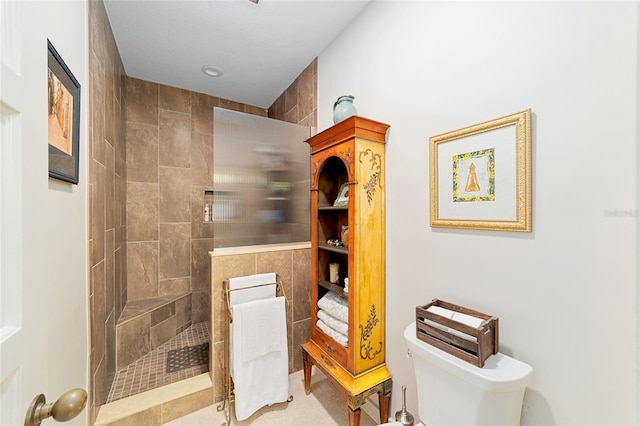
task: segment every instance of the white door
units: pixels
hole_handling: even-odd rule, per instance
[[[42,139],[46,140],[46,126],[39,123],[46,107],[37,93],[46,93],[46,42],[42,43],[44,17],[36,4],[17,0],[1,0],[0,5],[0,115],[1,119],[0,150],[0,364],[1,375],[0,426],[23,425],[25,414],[33,398],[47,390],[48,306],[48,273],[43,241],[47,236],[46,221],[38,217],[39,200],[46,200],[47,166],[37,154]],[[55,401],[59,395],[47,395],[47,402]]]

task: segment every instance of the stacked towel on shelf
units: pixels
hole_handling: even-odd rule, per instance
[[[344,322],[348,322],[348,303],[346,299],[342,297],[331,291],[328,291],[318,302],[318,308],[325,310],[329,314],[335,318],[339,320]]]
[[[348,337],[345,335],[339,333],[330,327],[325,323],[319,319],[316,324],[323,332],[335,340],[336,342],[345,347],[348,347]]]
[[[330,291],[318,301],[318,307],[320,308],[318,312],[318,319],[316,324],[322,331],[344,347],[348,347],[348,304],[347,300]]]
[[[327,325],[339,333],[346,336],[348,333],[348,323],[347,323],[335,318],[322,309],[318,310],[318,319],[322,321]]]

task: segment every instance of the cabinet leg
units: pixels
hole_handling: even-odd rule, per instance
[[[359,408],[355,409],[351,409],[351,407],[348,408],[349,426],[359,426],[360,424],[360,419],[361,409]]]
[[[391,397],[391,392],[384,394],[379,392],[379,409],[380,419],[381,423],[387,423],[389,420],[389,412]]]
[[[308,358],[306,351],[305,352],[303,348],[303,357],[304,379],[304,384],[305,394],[308,395],[311,393],[311,379],[312,365]]]

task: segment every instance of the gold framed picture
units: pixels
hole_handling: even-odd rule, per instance
[[[430,226],[438,228],[454,228],[527,232],[532,232],[531,109],[453,131],[430,137]]]

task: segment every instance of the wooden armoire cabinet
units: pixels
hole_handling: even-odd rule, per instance
[[[359,425],[360,407],[371,394],[379,393],[381,423],[387,422],[393,381],[385,363],[385,144],[388,125],[358,116],[352,116],[307,140],[311,148],[311,257],[312,261],[311,288],[311,339],[302,345],[306,394],[310,393],[311,370],[314,365],[324,373],[340,391],[349,408],[349,426]],[[326,314],[331,325],[338,318],[340,327],[326,327]],[[335,316],[333,308],[336,304],[341,305]],[[317,305],[322,299],[323,309]]]

